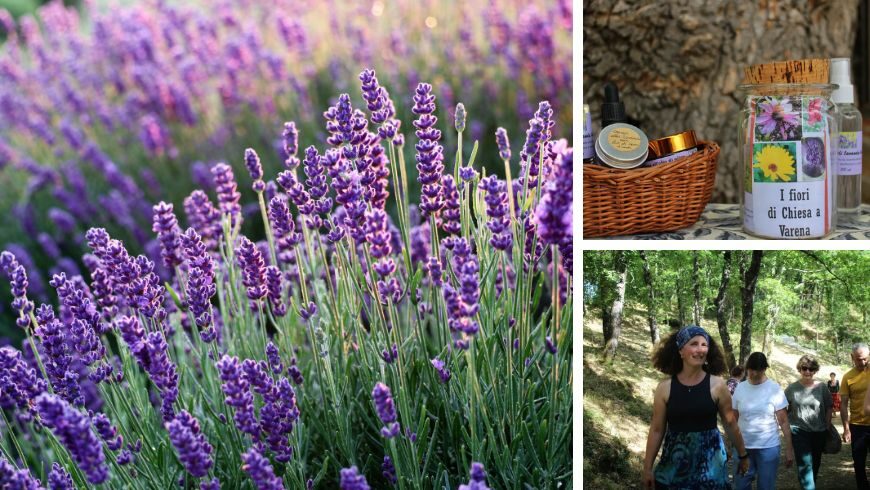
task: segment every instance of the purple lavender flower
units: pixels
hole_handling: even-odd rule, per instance
[[[490,490],[486,483],[486,473],[483,465],[477,462],[473,462],[470,471],[470,480],[468,484],[459,486],[459,490]]]
[[[126,448],[119,452],[116,458],[116,462],[119,466],[123,466],[129,464],[134,463],[136,458],[134,454],[127,448]]]
[[[441,264],[437,257],[430,256],[424,266],[428,276],[432,282],[432,284],[436,286],[440,286],[443,282],[443,272]]]
[[[56,462],[52,464],[52,469],[49,474],[47,479],[49,488],[52,490],[76,490],[74,484],[70,475],[65,468]]]
[[[138,365],[143,369],[160,392],[162,400],[162,413],[165,422],[172,419],[174,415],[173,405],[178,395],[178,377],[175,364],[170,360],[168,353],[168,347],[162,333],[158,331],[152,332],[147,335],[136,317],[124,316],[117,320],[118,329]]]
[[[180,232],[177,219],[173,211],[173,205],[162,201],[153,207],[153,222],[152,231],[157,234],[161,244],[161,255],[166,266],[170,271],[181,264],[179,236]]]
[[[547,351],[554,355],[557,353],[557,348],[555,343],[549,335],[545,339],[545,344]]]
[[[359,473],[356,465],[349,468],[344,468],[340,470],[340,490],[369,490],[370,488],[364,476]]]
[[[460,133],[464,131],[466,123],[466,110],[464,104],[458,103],[456,106],[454,113],[455,123],[455,129]]]
[[[573,150],[569,148],[556,159],[555,170],[544,186],[541,199],[535,209],[533,219],[539,237],[544,244],[558,245],[565,240],[571,240],[573,236],[572,225],[572,206]]]
[[[112,425],[110,419],[103,413],[101,412],[96,414],[92,417],[92,421],[94,428],[100,436],[105,442],[110,451],[118,451],[123,445],[123,437],[118,434],[118,429]]]
[[[298,367],[295,356],[290,359],[290,365],[288,368],[288,374],[297,386],[301,385],[304,381],[304,377],[301,371]]]
[[[455,346],[461,349],[467,348],[469,339],[478,333],[479,326],[475,318],[479,309],[478,299],[480,295],[477,257],[473,254],[470,246],[465,238],[457,238],[454,242],[452,265],[458,278],[459,286],[457,290],[451,284],[444,284],[443,289],[448,312],[448,325],[455,338]]]
[[[299,207],[300,213],[307,216],[306,223],[309,229],[318,229],[323,225],[322,218],[316,215],[328,213],[331,210],[332,204],[331,198],[326,197],[328,190],[325,172],[325,168],[321,161],[322,159],[313,145],[306,149],[303,161],[304,171],[307,177],[306,182],[308,194],[310,201]]]
[[[10,280],[10,284],[14,298],[12,303],[12,307],[19,312],[19,317],[16,321],[16,325],[23,329],[27,328],[30,324],[30,314],[33,310],[34,306],[32,302],[28,300],[26,295],[28,283],[27,276],[24,268],[12,253],[5,251],[0,254],[0,266],[6,273]]]
[[[283,372],[283,365],[280,356],[278,347],[271,341],[267,343],[266,350],[266,355],[268,360],[269,366],[271,370],[274,374],[279,375]]]
[[[213,461],[211,457],[212,447],[201,431],[199,423],[192,415],[185,410],[181,410],[176,415],[174,419],[166,424],[170,440],[177,453],[182,464],[189,473],[197,478],[205,477],[213,465]]]
[[[443,206],[443,197],[441,193],[441,179],[443,172],[443,149],[438,142],[441,137],[441,132],[434,128],[438,118],[434,116],[435,108],[435,96],[431,94],[432,86],[426,83],[421,83],[417,86],[414,98],[415,104],[412,111],[420,117],[412,123],[417,128],[416,135],[419,141],[416,147],[417,168],[419,173],[418,180],[422,185],[420,210],[424,216],[432,215],[438,212]]]
[[[266,269],[265,274],[266,280],[267,294],[269,302],[272,307],[272,312],[275,316],[280,317],[286,316],[287,308],[282,299],[284,288],[282,278],[282,273],[277,267],[269,265]]]
[[[302,240],[301,234],[295,232],[295,225],[286,202],[282,197],[277,196],[269,202],[269,217],[276,243],[276,249],[278,261],[284,264],[293,263],[295,260],[294,246]]]
[[[32,401],[47,389],[45,381],[37,376],[36,371],[30,367],[23,357],[21,352],[9,346],[0,348],[0,399],[4,400],[4,405],[13,403],[20,410],[24,419],[28,419]]]
[[[105,356],[105,348],[98,337],[112,328],[101,321],[101,317],[88,296],[87,291],[74,282],[67,279],[65,273],[53,276],[50,286],[55,287],[62,307],[68,314],[65,323],[69,331],[71,344],[80,355],[83,362],[89,366]]]
[[[255,445],[242,455],[243,465],[243,469],[252,479],[258,490],[284,490],[283,481],[275,475],[272,467],[267,458],[264,457]]]
[[[396,470],[391,458],[388,456],[384,456],[383,462],[381,466],[382,470],[382,475],[391,485],[395,485],[397,482]]]
[[[326,129],[332,135],[327,139],[327,143],[334,146],[340,146],[346,143],[353,144],[354,132],[352,121],[354,111],[351,105],[349,94],[341,94],[335,106],[331,107],[323,114],[327,122]],[[345,155],[350,159],[356,158],[356,155],[349,156]]]
[[[450,371],[446,367],[445,363],[439,359],[435,358],[431,360],[431,363],[438,373],[441,383],[446,383],[450,380],[451,376]]]
[[[299,160],[295,157],[298,151],[298,132],[294,122],[285,122],[282,135],[283,139],[283,149],[286,156],[285,167],[289,170],[295,169],[299,164]]]
[[[181,241],[188,264],[187,304],[196,324],[201,330],[202,341],[211,342],[217,334],[212,323],[211,298],[216,294],[215,273],[214,261],[199,236],[193,228],[189,228],[182,237]]]
[[[109,476],[102,445],[99,439],[91,429],[90,418],[75,409],[62,399],[55,395],[44,393],[35,399],[35,405],[39,414],[42,424],[51,430],[55,436],[68,451],[80,469],[84,472],[89,483],[96,485],[105,482]]]
[[[241,220],[241,209],[239,202],[241,196],[237,189],[237,185],[231,167],[224,163],[219,163],[211,168],[218,199],[219,207],[222,214],[230,216],[231,222],[231,227],[235,227]]]
[[[502,159],[509,161],[511,157],[511,151],[507,133],[503,127],[499,127],[495,132],[497,145],[499,149],[499,154]]]
[[[392,276],[396,269],[396,265],[391,256],[392,250],[390,242],[391,238],[389,231],[386,212],[379,209],[373,209],[366,214],[366,224],[367,228],[366,239],[371,246],[370,251],[375,261],[373,268],[381,279],[377,283],[381,301],[385,304],[390,297],[397,302],[402,291],[396,278]]]
[[[184,209],[189,225],[195,229],[205,244],[208,250],[216,250],[216,245],[222,234],[220,219],[221,213],[214,206],[209,199],[206,193],[197,189],[190,194],[184,201]]]
[[[297,404],[295,392],[286,377],[281,377],[274,385],[270,384],[270,390],[263,395],[264,404],[261,410],[261,426],[266,436],[266,440],[277,461],[285,463],[292,459],[293,447],[289,445],[288,438],[300,414]],[[261,376],[270,380],[264,371]]]
[[[398,359],[398,348],[397,344],[393,344],[390,349],[384,349],[381,354],[385,362],[389,364],[393,362]]]
[[[247,148],[245,151],[245,164],[251,177],[254,181],[252,189],[256,192],[262,192],[265,188],[265,184],[262,179],[263,177],[263,171],[259,156],[252,148]]]
[[[26,467],[20,470],[16,469],[13,465],[9,463],[5,456],[0,456],[0,488],[14,490],[43,490],[39,480],[34,478]],[[6,11],[0,10],[0,14]]]
[[[235,409],[234,419],[239,430],[251,435],[255,440],[259,439],[260,431],[254,411],[253,395],[249,390],[250,383],[242,374],[241,364],[238,358],[225,355],[215,364],[219,371],[222,382],[222,390],[226,396],[225,403]]]
[[[510,252],[512,244],[512,235],[510,227],[510,218],[508,206],[507,186],[505,182],[498,179],[494,176],[490,176],[481,180],[478,187],[488,193],[484,199],[487,205],[487,215],[489,219],[486,224],[493,235],[489,242],[496,249]]]
[[[443,186],[442,193],[444,200],[444,206],[441,213],[441,229],[448,235],[457,235],[461,233],[460,213],[460,196],[452,175],[443,175],[441,181]],[[450,249],[452,240],[445,240],[444,245]]]
[[[243,273],[243,284],[247,289],[247,296],[251,303],[252,309],[257,310],[257,302],[266,296],[267,292],[265,282],[265,264],[262,254],[250,240],[243,236],[240,240],[241,243],[237,251],[239,265]]]
[[[79,383],[79,375],[73,367],[73,359],[71,349],[68,343],[67,330],[60,321],[55,318],[53,310],[51,306],[43,304],[36,311],[37,325],[35,333],[40,340],[43,349],[42,360],[46,370],[46,374],[55,392],[71,404],[80,406],[84,404],[84,400]]]
[[[62,233],[69,235],[74,233],[77,227],[75,218],[68,212],[58,208],[53,207],[48,210],[48,216],[56,228]]]
[[[382,382],[378,382],[373,389],[372,394],[378,416],[385,425],[381,429],[381,436],[389,439],[394,437],[400,433],[400,429],[390,388]]]
[[[200,486],[200,490],[221,490],[220,480],[216,477],[208,481],[203,480]]]

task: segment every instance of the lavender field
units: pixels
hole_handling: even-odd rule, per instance
[[[493,0],[476,6],[460,2],[258,2],[230,0],[200,5],[147,0],[133,5],[89,1],[79,10],[51,2],[32,17],[15,18],[0,9],[0,149],[0,279],[0,334],[9,339],[0,352],[0,488],[343,488],[572,488],[572,279],[571,3]]]

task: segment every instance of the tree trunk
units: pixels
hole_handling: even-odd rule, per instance
[[[605,361],[609,362],[614,358],[618,344],[623,316],[624,302],[625,295],[627,274],[626,259],[626,252],[622,251],[617,251],[615,257],[615,271],[618,275],[616,287],[616,295],[610,310],[610,320],[612,325],[610,337],[606,339],[605,352]]]
[[[743,277],[742,300],[742,318],[740,348],[740,357],[739,361],[742,366],[751,352],[752,319],[754,303],[754,299],[763,253],[761,250],[754,250],[752,254],[751,262]]]
[[[774,343],[776,323],[780,307],[774,304],[768,307],[769,319],[764,331],[762,351],[766,356],[770,357],[772,353]]]
[[[685,302],[678,285],[677,287],[676,294],[677,295],[678,311],[678,317],[680,324],[681,328],[687,324],[686,319]]]
[[[647,305],[648,321],[652,345],[658,344],[659,339],[659,333],[656,321],[656,315],[655,294],[653,282],[647,258],[645,251],[639,251],[639,254],[642,260],[644,280],[648,288],[648,301]]]
[[[724,251],[724,261],[722,277],[717,295],[714,301],[714,305],[716,309],[717,324],[723,346],[724,355],[729,369],[735,367],[736,363],[725,316],[725,296],[730,278],[731,251]]]
[[[639,2],[620,0],[584,0],[583,5],[583,100],[591,106],[596,137],[599,129],[604,82],[617,83],[628,114],[651,138],[674,134],[690,128],[705,139],[718,142],[721,148],[712,202],[738,202],[740,177],[745,174],[739,169],[739,153],[734,129],[744,100],[738,89],[743,77],[743,68],[751,64],[790,59],[852,57],[857,32],[859,0],[772,0],[758,1],[730,0],[708,1],[666,0]],[[655,60],[680,60],[674,64]]]
[[[700,326],[701,324],[701,315],[700,292],[698,265],[698,252],[694,250],[693,255],[693,291],[694,295],[693,316],[694,324]]]

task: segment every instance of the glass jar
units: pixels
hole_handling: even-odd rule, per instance
[[[836,106],[829,98],[837,85],[804,83],[740,85],[740,89],[745,93],[745,101],[741,112],[738,145],[742,167],[741,182],[741,214],[744,231],[758,237],[774,239],[795,239],[822,238],[833,232],[836,224],[836,158],[839,132]]]

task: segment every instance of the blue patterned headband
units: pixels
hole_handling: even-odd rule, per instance
[[[692,325],[685,327],[679,331],[676,337],[676,343],[679,350],[692,338],[699,335],[704,337],[709,345],[710,341],[710,336],[704,329],[698,326]]]

